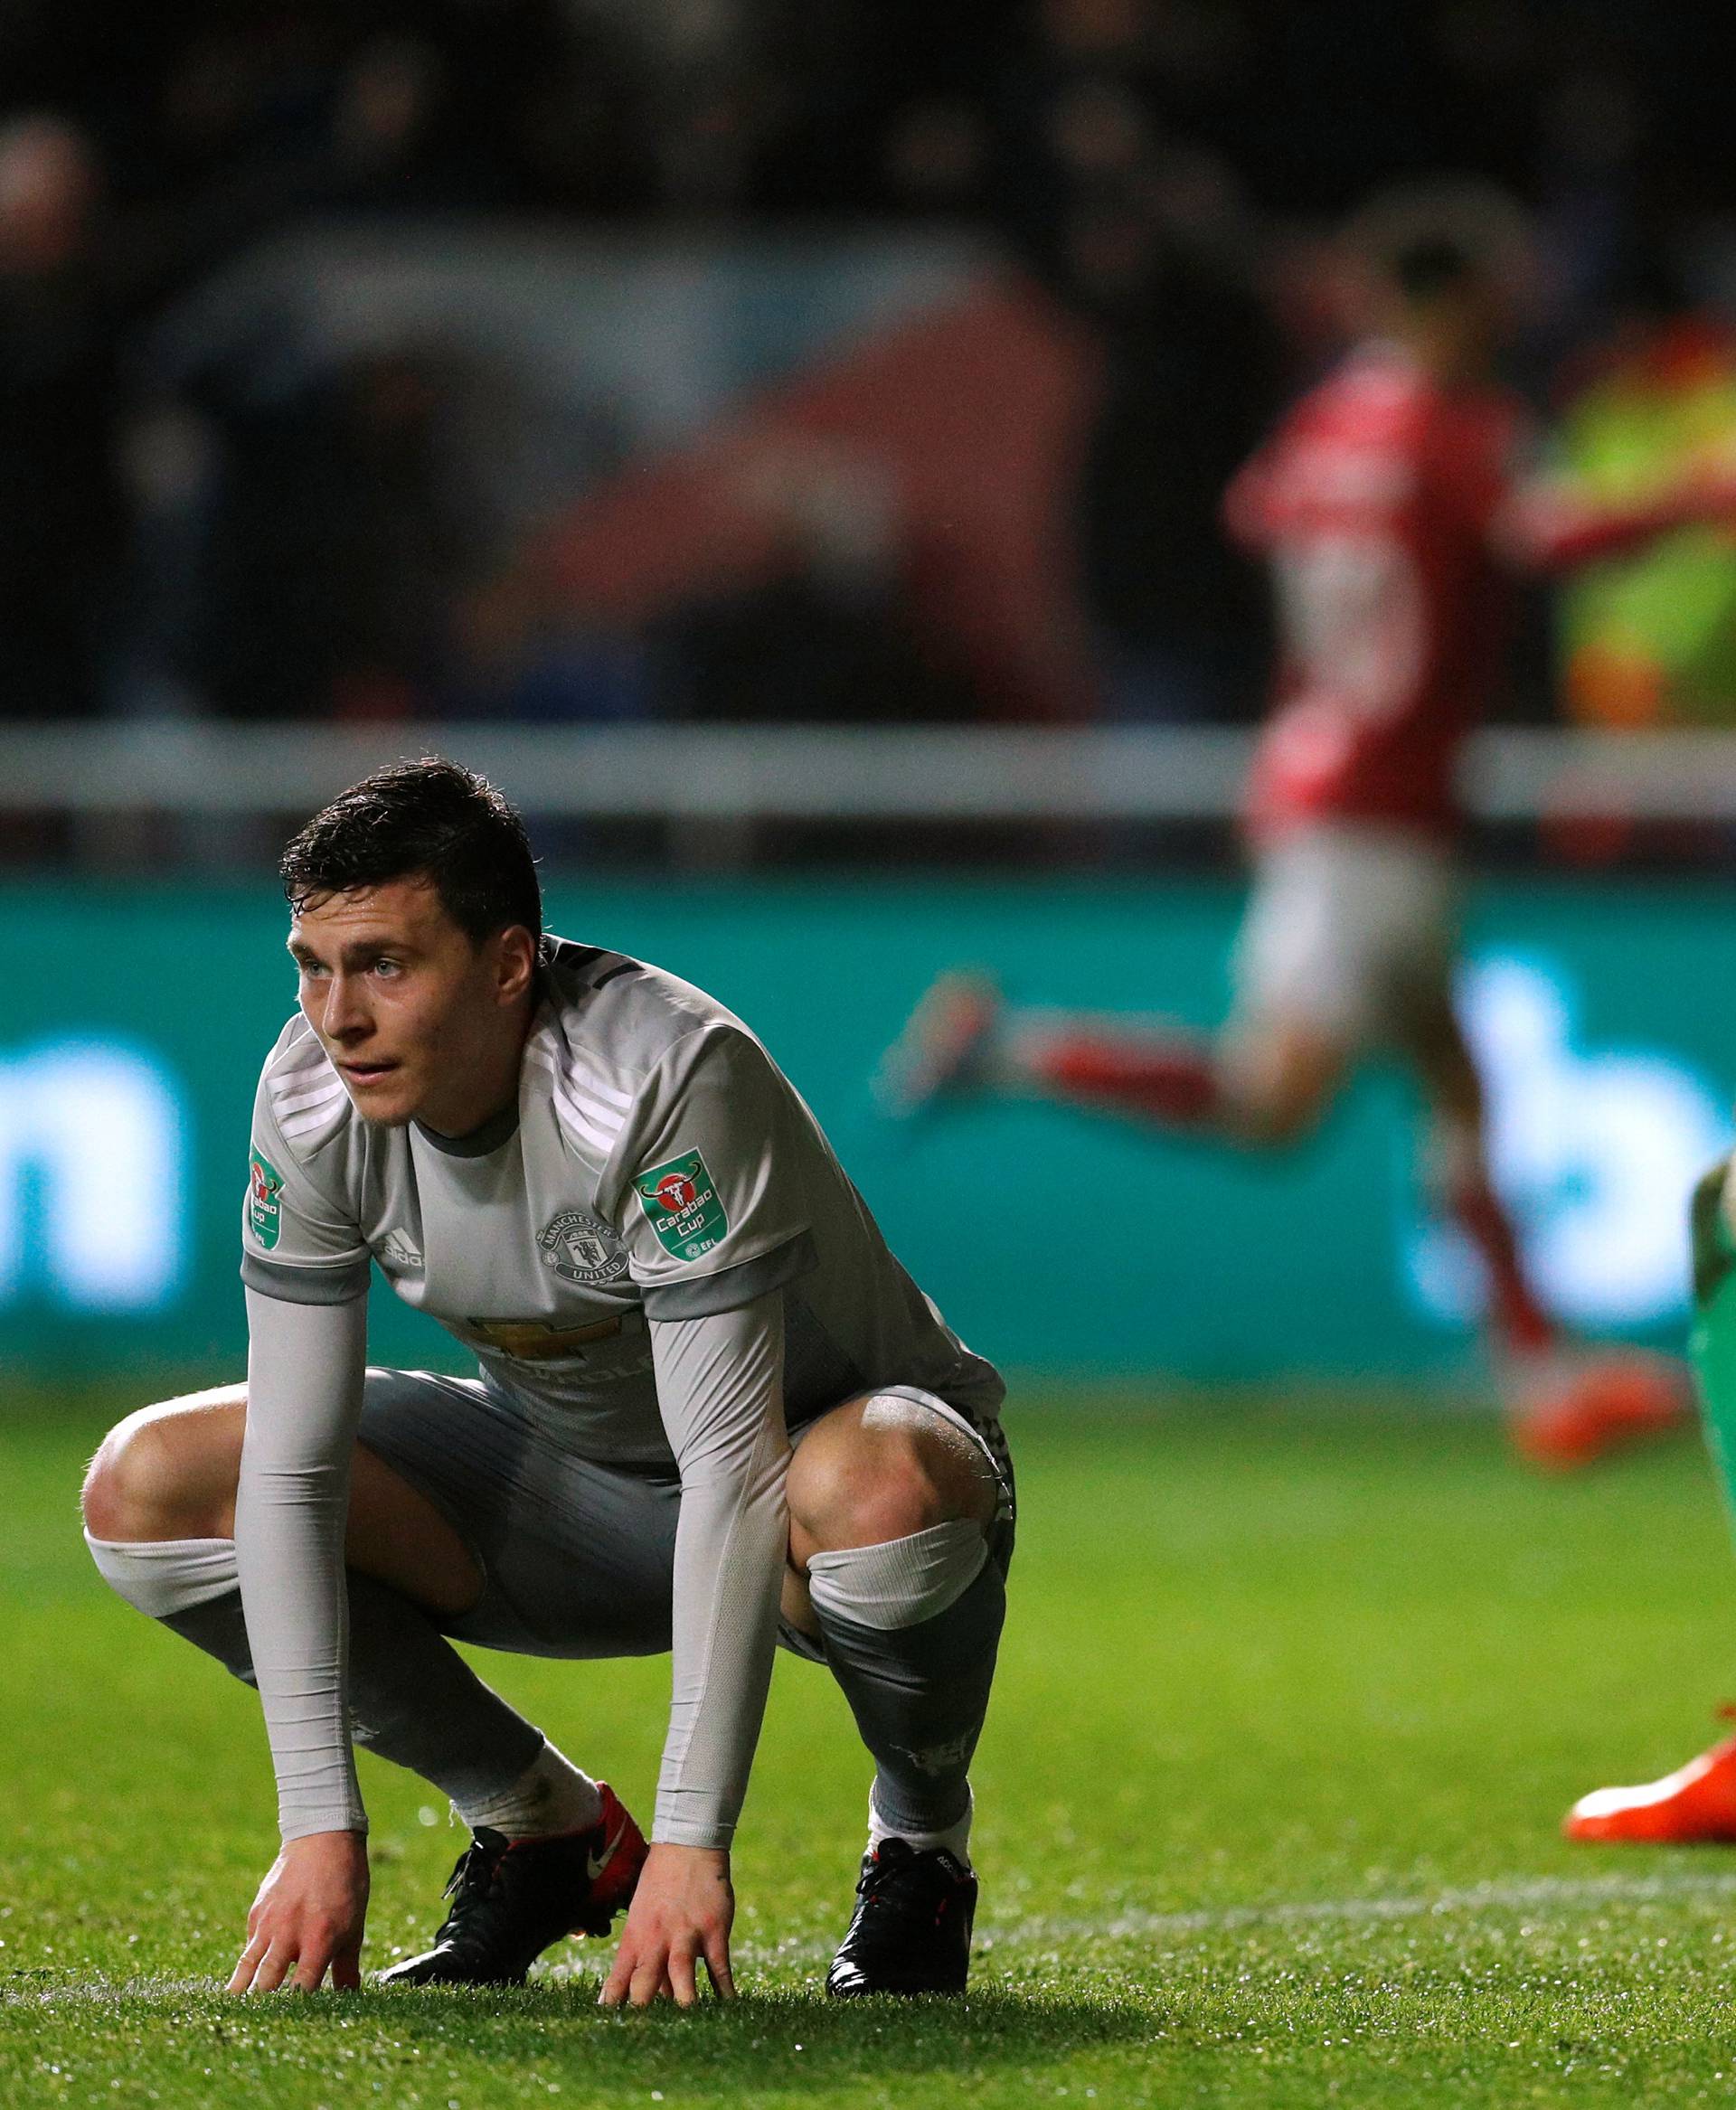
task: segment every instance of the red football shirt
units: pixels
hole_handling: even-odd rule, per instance
[[[1231,533],[1269,557],[1278,588],[1280,656],[1275,709],[1259,745],[1247,794],[1247,824],[1260,841],[1311,820],[1351,819],[1442,834],[1454,831],[1458,816],[1454,772],[1464,739],[1482,715],[1505,650],[1512,589],[1490,540],[1497,513],[1509,495],[1524,414],[1514,399],[1492,387],[1451,391],[1432,381],[1396,346],[1371,345],[1354,353],[1297,404],[1229,488],[1224,514]]]

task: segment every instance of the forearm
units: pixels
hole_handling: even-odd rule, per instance
[[[330,1306],[287,1303],[248,1291],[250,1337],[247,1427],[237,1492],[235,1538],[238,1568],[250,1645],[278,1783],[281,1832],[286,1842],[316,1832],[366,1829],[351,1748],[346,1692],[347,1615],[344,1551],[350,1470],[361,1399],[366,1335],[366,1297]]]
[[[1719,521],[1736,524],[1736,478],[1688,480],[1639,502],[1600,503],[1570,491],[1541,485],[1521,495],[1504,529],[1506,544],[1520,563],[1542,572],[1557,573],[1632,551],[1676,529]]]
[[[670,1722],[660,1776],[653,1833],[657,1842],[721,1848],[729,1846],[745,1794],[769,1687],[788,1534],[783,1446],[769,1437],[750,1483],[741,1488],[708,1488],[684,1493],[674,1579],[675,1612]]]
[[[780,1302],[774,1294],[739,1311],[652,1329],[660,1395],[683,1471],[682,1504],[675,1545],[671,1710],[653,1832],[656,1842],[708,1848],[728,1847],[745,1793],[769,1690],[788,1543],[785,1489],[788,1454],[781,1406],[783,1342]]]

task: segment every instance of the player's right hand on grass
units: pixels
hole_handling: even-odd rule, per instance
[[[271,1992],[286,1984],[301,1991],[316,1991],[329,1971],[335,1990],[357,1989],[370,1881],[364,1833],[343,1831],[311,1834],[286,1843],[261,1885],[247,1918],[248,1941],[226,1989],[229,1992]]]

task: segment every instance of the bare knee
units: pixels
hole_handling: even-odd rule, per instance
[[[1302,1020],[1278,1020],[1246,1024],[1226,1037],[1220,1069],[1226,1127],[1236,1140],[1254,1147],[1278,1148],[1302,1142],[1316,1129],[1337,1091],[1346,1066],[1346,1050],[1335,1037]]]
[[[1406,1037],[1406,1049],[1420,1079],[1426,1097],[1437,1120],[1480,1132],[1485,1112],[1484,1092],[1475,1060],[1451,1013],[1429,1016],[1417,1022]]]
[[[979,1445],[967,1433],[917,1401],[881,1394],[850,1403],[828,1415],[804,1438],[791,1463],[788,1484],[792,1560],[801,1569],[814,1551],[878,1544],[958,1520],[990,1521],[998,1493],[994,1471]]]
[[[117,1541],[154,1541],[182,1537],[232,1537],[235,1489],[244,1421],[243,1398],[239,1388],[226,1388],[146,1408],[127,1417],[106,1436],[89,1468],[80,1495],[84,1521],[92,1537]]]
[[[1302,1143],[1316,1129],[1325,1108],[1319,1097],[1272,1094],[1238,1098],[1234,1103],[1231,1127],[1236,1141],[1259,1149],[1282,1150]]]

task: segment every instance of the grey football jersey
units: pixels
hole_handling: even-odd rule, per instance
[[[517,1106],[465,1138],[378,1126],[359,1116],[312,1029],[297,1013],[266,1061],[257,1097],[243,1230],[242,1276],[253,1290],[296,1303],[344,1302],[359,1294],[376,1261],[399,1297],[434,1318],[476,1354],[484,1374],[583,1455],[635,1468],[674,1467],[658,1407],[646,1322],[724,1313],[779,1290],[786,1327],[785,1413],[792,1427],[854,1393],[896,1382],[929,1389],[978,1423],[994,1419],[1005,1389],[995,1370],[962,1344],[893,1257],[807,1107],[747,1026],[695,986],[620,954],[553,939],[544,942],[542,1000],[524,1049]]]

